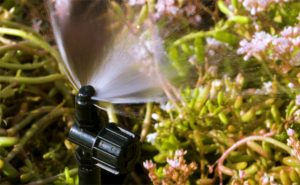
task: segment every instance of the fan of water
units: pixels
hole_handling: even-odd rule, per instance
[[[92,85],[96,90],[96,94],[92,99],[103,102],[108,102],[116,104],[126,104],[152,102],[154,101],[159,102],[165,99],[164,91],[169,96],[168,92],[168,81],[174,82],[175,76],[170,67],[164,48],[164,42],[171,38],[161,38],[156,23],[147,22],[141,25],[136,23],[137,16],[134,8],[129,8],[121,1],[113,0],[49,0],[48,6],[49,6],[52,25],[56,39],[69,79],[77,89],[84,85]],[[216,73],[222,73],[222,71],[227,71],[225,75],[233,77],[240,73],[247,77],[251,80],[246,83],[259,87],[260,84],[256,85],[260,77],[260,66],[241,64],[245,66],[239,69],[241,61],[241,57],[237,57],[235,53],[225,50],[219,49],[212,56],[206,55],[207,61],[210,66],[215,66],[221,70]],[[173,27],[167,30],[167,35],[176,34],[177,30],[183,28]],[[207,45],[211,45],[209,40],[207,40]],[[189,74],[194,72],[189,70]]]
[[[163,43],[155,26],[149,24],[148,26],[138,28],[133,24],[125,11],[117,11],[123,4],[117,4],[116,1],[102,0],[56,0],[49,3],[51,20],[56,40],[70,80],[77,89],[84,85],[92,85],[96,90],[95,100],[114,103],[142,103],[152,101],[161,101],[164,97],[162,85],[163,80],[170,77],[166,71],[161,72],[161,69],[167,69],[166,56],[163,47]]]

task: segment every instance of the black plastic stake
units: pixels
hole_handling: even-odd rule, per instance
[[[87,152],[80,147],[76,149],[76,158],[78,165],[78,169],[79,185],[100,185],[101,183],[101,177],[100,168],[96,166],[94,161],[92,159],[90,153]]]

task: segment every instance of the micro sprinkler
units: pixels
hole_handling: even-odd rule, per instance
[[[80,89],[78,94],[75,99],[75,123],[70,130],[68,137],[68,139],[79,146],[76,151],[76,158],[79,167],[78,171],[79,179],[79,184],[100,184],[100,168],[104,169],[114,174],[125,173],[131,170],[139,156],[140,152],[140,146],[138,137],[132,133],[119,127],[112,123],[104,124],[106,123],[99,123],[99,119],[97,115],[97,110],[91,97],[96,93],[92,86],[82,86]]]
[[[97,102],[106,102],[120,104],[159,102],[165,99],[162,83],[163,75],[157,72],[158,66],[166,69],[166,54],[163,49],[163,43],[154,25],[140,33],[133,31],[127,19],[118,10],[125,6],[123,2],[119,0],[48,0],[48,5],[52,26],[56,40],[68,78],[78,92],[75,98],[75,122],[69,132],[68,139],[79,146],[75,153],[78,166],[79,184],[100,184],[100,168],[115,174],[127,173],[132,170],[140,154],[140,145],[138,136],[112,123],[101,122],[97,114],[98,108]],[[156,66],[154,69],[148,66]]]

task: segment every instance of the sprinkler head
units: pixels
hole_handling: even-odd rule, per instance
[[[97,114],[97,110],[91,97],[96,93],[92,86],[83,86],[79,91],[79,92],[75,99],[75,123],[72,127],[69,133],[68,138],[70,141],[78,145],[86,152],[87,152],[95,165],[112,173],[116,174],[129,172],[133,168],[135,163],[139,157],[140,153],[140,145],[138,136],[124,129],[119,127],[112,123],[100,123],[99,118]]]
[[[91,154],[91,158],[95,161],[95,165],[110,172],[114,174],[126,173],[132,170],[140,154],[140,149],[139,140],[137,136],[130,132],[126,130],[119,127],[112,123],[108,123],[105,127],[101,129],[99,133],[96,136],[95,133],[90,133],[86,131],[79,128],[78,126],[74,125],[71,129],[68,136],[69,140],[83,148]]]
[[[99,122],[100,122],[97,114],[97,110],[94,105],[94,103],[91,99],[91,97],[95,94],[95,90],[92,86],[86,85],[88,86],[82,86],[79,90],[78,94],[75,98],[75,120],[79,127],[88,130],[96,130],[100,128]]]

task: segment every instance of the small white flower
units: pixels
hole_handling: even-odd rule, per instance
[[[245,171],[241,170],[238,171],[239,177],[239,178],[243,179],[244,178],[246,174]]]
[[[180,164],[178,160],[174,159],[167,159],[167,162],[171,167],[176,168],[180,166]]]
[[[213,80],[212,82],[212,86],[216,88],[218,88],[222,85],[222,81],[220,80]]]
[[[296,133],[295,132],[293,129],[289,128],[288,128],[287,132],[288,136],[292,136]]]
[[[168,112],[174,109],[174,106],[169,102],[165,103],[167,104],[160,104],[160,108],[165,111]]]
[[[132,6],[137,5],[141,5],[145,4],[145,0],[129,0],[128,4]]]
[[[299,109],[293,113],[294,117],[295,120],[298,121],[300,120],[300,109]]]
[[[262,184],[264,185],[269,184],[270,180],[270,179],[267,173],[264,173],[264,176],[262,178]]]
[[[158,134],[155,132],[153,133],[151,133],[146,136],[146,141],[152,144],[152,146],[155,142],[156,138]]]
[[[263,85],[263,89],[267,94],[272,92],[272,88],[273,84],[270,80],[269,82],[264,82]]]
[[[156,113],[152,113],[152,116],[151,114],[152,119],[157,120],[159,120],[159,115]]]
[[[147,160],[143,162],[143,166],[147,169],[151,169],[155,167],[155,165],[151,160]]]
[[[299,107],[300,103],[300,95],[299,93],[296,97],[295,101],[296,105],[298,105]]]
[[[289,82],[287,86],[292,89],[293,88],[296,86],[294,84],[290,82],[290,84]]]
[[[178,157],[183,156],[188,153],[186,152],[188,151],[180,149],[175,151],[175,156]]]

